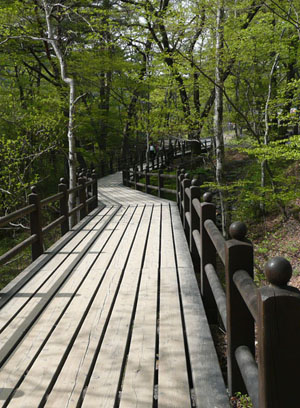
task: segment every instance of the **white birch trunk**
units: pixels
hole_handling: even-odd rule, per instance
[[[214,123],[214,134],[216,149],[216,180],[218,185],[221,186],[223,177],[224,149],[223,120],[223,99],[222,60],[222,56],[224,45],[223,33],[224,13],[224,7],[223,0],[220,0],[218,4],[216,26],[216,58],[215,81],[216,84],[215,89]],[[224,201],[224,195],[220,189],[219,197],[220,195],[220,200],[222,219],[222,224],[223,236],[226,232],[226,211]]]
[[[268,94],[265,106],[265,111],[264,118],[265,124],[264,141],[264,145],[268,145],[269,143],[269,107],[272,91],[272,82],[274,74],[279,57],[279,53],[277,53],[275,57],[275,59],[270,72],[268,90]],[[262,160],[261,165],[261,186],[263,190],[266,186],[266,176],[267,160]],[[265,211],[265,206],[264,201],[261,201],[260,205],[260,209],[263,214]]]
[[[74,79],[67,76],[66,69],[66,64],[63,53],[60,48],[54,33],[53,27],[51,23],[51,17],[52,7],[46,0],[42,0],[44,10],[48,33],[49,42],[50,42],[54,50],[55,54],[59,61],[60,67],[60,71],[62,80],[69,86],[69,111],[68,130],[67,134],[68,140],[68,153],[69,175],[69,187],[72,188],[76,186],[76,156],[75,139],[73,131],[74,129],[74,119],[75,97],[75,84]],[[76,205],[75,200],[75,193],[71,193],[69,196],[69,212]],[[76,221],[75,220],[75,216],[70,217],[70,226],[72,227]]]

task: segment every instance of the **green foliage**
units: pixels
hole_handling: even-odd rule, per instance
[[[241,408],[252,408],[253,406],[253,405],[249,396],[241,393],[239,392],[238,392],[235,394],[238,401],[236,404],[236,407]]]

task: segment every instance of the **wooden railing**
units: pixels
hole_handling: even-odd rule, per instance
[[[287,285],[292,273],[292,267],[286,259],[279,257],[272,258],[266,263],[265,272],[267,285],[257,288],[253,281],[254,267],[253,245],[246,237],[247,229],[245,223],[237,222],[230,225],[229,232],[231,239],[225,240],[215,225],[216,208],[212,201],[212,193],[203,194],[203,202],[200,201],[201,191],[195,180],[191,181],[185,173],[177,172],[178,182],[177,201],[196,272],[200,275],[200,289],[209,321],[213,323],[221,320],[227,333],[227,367],[229,392],[232,396],[237,392],[248,393],[255,408],[299,408],[298,388],[300,369],[300,293],[298,289]],[[225,281],[225,290],[220,278],[219,264],[224,264],[223,273]]]
[[[32,260],[37,259],[44,251],[43,239],[44,235],[59,225],[61,226],[61,236],[69,231],[69,217],[74,214],[79,214],[79,220],[83,219],[88,213],[98,206],[97,185],[97,177],[95,172],[85,177],[82,172],[78,179],[78,185],[72,189],[68,189],[62,177],[58,186],[58,193],[41,200],[39,195],[35,186],[31,187],[31,193],[28,197],[28,206],[27,206],[0,218],[0,228],[6,225],[29,214],[30,236],[4,254],[0,256],[0,265],[2,265],[26,248],[31,245]],[[59,200],[59,217],[46,226],[42,226],[42,209],[47,206]],[[72,210],[68,211],[68,198],[71,193],[77,193],[77,204]]]
[[[151,193],[151,191],[157,191],[158,197],[163,197],[163,193],[170,193],[176,196],[176,189],[171,189],[164,187],[164,179],[176,179],[176,175],[168,174],[164,174],[163,170],[159,169],[156,173],[150,172],[147,166],[144,171],[138,171],[136,167],[132,170],[126,169],[128,170],[123,170],[123,184],[128,187],[133,186],[137,189],[143,190],[147,193]],[[157,185],[150,184],[150,177],[154,177],[157,178]],[[141,177],[145,177],[145,183],[142,183],[139,181]]]
[[[156,190],[159,197],[163,197],[164,193],[168,193],[176,195],[177,190],[164,187],[164,179],[177,179],[176,175],[164,173],[167,168],[167,172],[178,168],[178,163],[174,165],[174,159],[180,158],[180,166],[185,166],[186,163],[189,167],[196,165],[196,166],[204,164],[203,155],[196,155],[195,157],[191,157],[191,150],[188,141],[180,144],[176,144],[170,149],[161,149],[154,157],[150,158],[148,166],[146,163],[146,152],[141,152],[138,158],[129,157],[123,164],[123,185],[130,187],[134,186],[135,189],[139,189],[147,193],[150,193]],[[201,141],[201,151],[204,152],[210,151],[213,147],[212,138],[208,138]],[[157,185],[150,184],[150,177],[157,178]],[[145,182],[140,181],[141,178],[145,178]]]

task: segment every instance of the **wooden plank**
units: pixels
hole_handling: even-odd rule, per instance
[[[76,407],[88,375],[95,354],[97,350],[99,341],[103,335],[102,331],[109,313],[111,305],[123,269],[117,269],[115,263],[115,257],[114,257],[108,271],[86,319],[74,343],[71,351],[48,398],[46,406],[49,407],[65,406],[72,407]],[[125,254],[129,251],[135,232],[137,226],[136,221],[141,215],[142,210],[138,209],[132,223],[128,228],[118,249],[123,253],[123,267],[126,260]],[[93,269],[100,271],[94,265]]]
[[[58,274],[63,271],[67,264],[74,260],[74,249],[78,243],[78,239],[72,239],[67,245],[70,248],[67,251],[65,247],[59,250],[55,257],[50,260],[27,284],[23,286],[21,290],[2,308],[0,316],[0,332],[2,332],[4,327],[10,319],[30,301],[30,299],[37,291],[46,292],[48,287],[57,279],[55,274],[51,279],[51,275],[56,269]],[[93,228],[99,229],[103,226],[107,219],[107,217],[111,215],[112,211],[111,209],[107,215],[97,215],[92,221]],[[93,238],[89,234],[89,226],[85,227],[84,235],[91,239]],[[45,285],[43,284],[49,279],[48,283]],[[4,344],[1,341],[1,334],[0,337],[0,344]],[[26,306],[26,311],[31,308]],[[89,241],[85,241],[86,245]],[[38,297],[36,299],[37,302]]]
[[[176,268],[162,268],[161,272],[160,303],[159,347],[158,400],[158,407],[167,407],[178,408],[191,406],[189,384],[188,380],[184,342],[180,311],[176,278]]]
[[[122,186],[122,176],[121,172],[108,176],[99,180],[99,190],[101,198],[100,198],[105,204],[109,205],[118,203],[122,205],[127,205],[139,203],[139,205],[148,205],[164,203],[164,204],[168,205],[169,201],[164,199],[149,195],[139,191],[126,187]]]
[[[178,291],[174,248],[170,215],[170,209],[167,207],[162,207],[162,214],[161,259],[160,282],[160,314],[159,337],[159,362],[158,385],[158,407],[166,407],[179,408],[191,406],[190,392],[185,352],[183,332]]]
[[[0,335],[0,361],[3,361],[6,357],[15,347],[23,335],[31,326],[47,305],[49,301],[58,290],[65,280],[70,278],[74,272],[74,268],[80,261],[87,251],[85,251],[81,254],[71,253],[63,264],[52,274],[48,280],[37,292],[15,317]],[[88,244],[86,249],[88,249],[90,244]],[[102,231],[99,231],[100,236]]]
[[[91,212],[88,217],[78,223],[72,230],[67,233],[62,237],[48,249],[46,250],[47,251],[31,264],[14,279],[0,291],[0,309],[10,300],[12,296],[16,293],[38,272],[57,254],[59,250],[69,242],[75,236],[77,232],[81,229],[92,219],[90,218],[100,214],[103,215],[110,209],[104,209],[99,207]]]
[[[187,242],[185,236],[181,220],[178,208],[174,206],[170,206],[172,221],[172,227],[174,235],[174,239],[176,248],[176,263],[179,268],[189,268],[193,269],[193,265],[190,253]]]
[[[104,339],[89,383],[86,392],[82,407],[95,408],[93,407],[111,408],[118,397],[118,389],[127,342],[128,332],[130,328],[130,324],[143,258],[146,236],[147,238],[151,212],[151,207],[147,206],[145,210],[145,214],[138,230],[126,268],[122,282]]]
[[[41,327],[34,326],[27,336],[25,340],[16,352],[11,361],[7,363],[8,369],[10,373],[9,379],[10,383],[8,388],[14,387],[18,379],[24,372],[27,364],[29,364],[34,355],[51,329],[55,321],[59,316],[60,312],[68,301],[83,276],[82,273],[85,273],[90,263],[92,262],[96,255],[94,254],[87,254],[74,273],[74,277],[66,283],[56,296],[42,317],[40,318],[39,323]],[[2,371],[0,375],[2,385],[6,381],[5,376]],[[104,245],[107,238],[103,233],[100,237]],[[25,342],[28,344],[27,351]],[[46,323],[42,324],[44,318]],[[19,361],[17,353],[19,353]]]
[[[159,260],[161,211],[160,207],[154,207],[149,234],[143,270],[142,275],[136,314],[134,322],[132,337],[121,394],[120,408],[130,408],[134,407],[139,408],[143,407],[147,408],[152,406],[154,385],[155,351],[156,337],[157,307],[157,288]]]
[[[105,264],[101,271],[92,268],[83,284],[79,290],[61,319],[55,328],[51,336],[31,368],[20,387],[19,391],[22,395],[22,399],[16,398],[11,401],[10,406],[25,407],[29,407],[38,406],[64,354],[68,349],[69,344],[74,334],[80,321],[84,315],[85,310],[91,299],[92,293],[96,290],[97,284],[100,280],[105,270]],[[31,352],[33,345],[37,350],[39,339],[36,343],[36,338],[42,339],[46,337],[51,327],[48,323],[54,313],[57,317],[63,308],[60,297],[55,297],[48,308],[33,328],[34,335],[30,332],[21,346],[5,367],[6,373],[11,373],[13,367],[17,367],[19,362],[22,358],[22,354],[28,356]],[[126,219],[121,219],[124,225],[124,229],[114,230],[113,239],[109,240],[104,248],[106,253],[110,253],[112,257],[116,245],[119,241],[131,215],[129,211]],[[75,272],[74,276],[85,274],[90,264],[84,260],[85,265],[79,265]],[[91,260],[98,255],[94,254],[87,254],[87,257]],[[102,234],[100,239],[104,245],[107,238]],[[103,303],[103,292],[101,297]],[[16,360],[16,354],[19,360]]]
[[[194,390],[194,396],[197,408],[202,408],[213,407],[220,408],[229,407],[228,399],[223,379],[208,323],[191,261],[189,249],[183,233],[180,217],[177,208],[171,208],[172,216],[174,239],[175,244],[177,261],[179,266],[178,271],[187,339],[192,375]]]

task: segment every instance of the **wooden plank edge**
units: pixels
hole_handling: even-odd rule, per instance
[[[73,227],[73,229],[67,233],[52,245],[40,256],[20,273],[0,291],[0,309],[44,266],[68,243],[72,240],[77,233],[81,230],[90,222],[91,218],[99,214],[106,206],[99,206],[94,210],[86,217]],[[108,211],[111,209],[109,207]],[[106,214],[102,215],[105,216]]]

